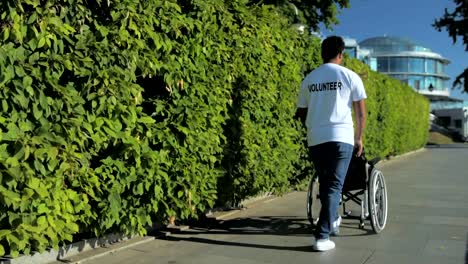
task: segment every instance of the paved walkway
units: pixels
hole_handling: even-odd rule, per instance
[[[255,206],[234,215],[230,219],[208,228],[204,227],[195,228],[168,236],[166,240],[158,239],[99,258],[85,262],[92,264],[142,263],[182,264],[191,263],[210,264],[237,263],[241,264],[262,263],[344,263],[352,264],[417,263],[468,263],[468,144],[449,147],[443,146],[432,148],[392,161],[378,165],[386,177],[389,200],[388,222],[384,231],[380,235],[373,234],[369,223],[364,230],[358,229],[358,221],[347,219],[343,221],[340,236],[333,239],[338,247],[332,251],[321,253],[312,251],[311,230],[305,216],[305,192],[295,192]]]

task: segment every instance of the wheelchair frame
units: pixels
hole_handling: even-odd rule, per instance
[[[375,233],[380,233],[385,227],[387,219],[388,207],[387,191],[384,177],[381,171],[374,166],[380,161],[380,158],[376,158],[370,161],[366,160],[364,153],[360,158],[353,155],[344,184],[340,203],[343,209],[343,217],[351,219],[360,219],[359,228],[363,229],[365,224],[365,220],[370,220],[372,228]],[[321,206],[319,196],[319,186],[318,175],[314,174],[309,184],[307,196],[307,216],[310,222],[314,226],[317,224]],[[351,211],[346,211],[346,204],[349,200],[361,206],[361,210],[359,215],[353,215]]]

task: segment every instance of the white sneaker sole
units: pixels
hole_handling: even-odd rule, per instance
[[[313,248],[314,250],[322,252],[327,251],[328,251],[335,248],[335,245],[331,246],[321,247],[313,246]]]
[[[321,252],[330,250],[335,248],[335,243],[333,241],[329,241],[325,243],[318,243],[317,245],[317,241],[313,246],[313,249],[316,251],[321,251]]]

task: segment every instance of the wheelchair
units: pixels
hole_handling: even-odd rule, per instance
[[[344,182],[340,204],[343,208],[342,219],[359,219],[359,228],[363,230],[366,220],[370,220],[372,228],[375,233],[380,233],[385,227],[387,219],[388,204],[387,197],[387,191],[384,176],[375,166],[380,160],[380,158],[376,158],[369,161],[366,158],[364,153],[359,157],[353,154],[347,174]],[[313,174],[308,187],[307,200],[307,216],[313,227],[317,224],[320,212],[321,204],[320,205],[319,183],[317,174]],[[346,203],[351,201],[360,206],[360,211],[358,215],[354,212],[346,209]]]

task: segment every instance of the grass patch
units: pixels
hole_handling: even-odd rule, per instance
[[[446,136],[440,133],[436,132],[430,132],[429,135],[428,143],[431,144],[451,144],[455,143],[452,138]]]

